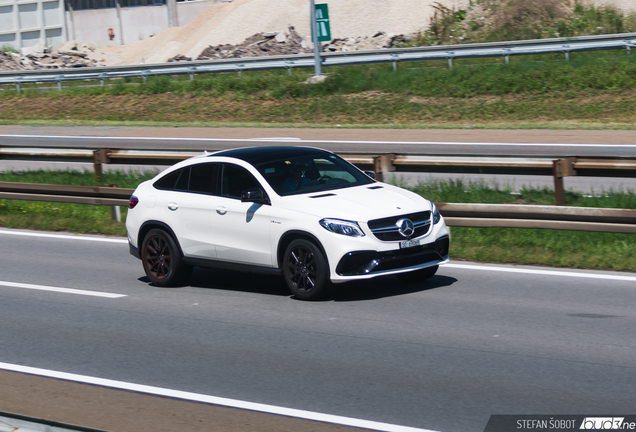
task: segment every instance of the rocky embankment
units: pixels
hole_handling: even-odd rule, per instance
[[[283,31],[275,32],[259,33],[250,37],[240,44],[236,45],[225,44],[208,47],[195,59],[180,55],[174,57],[168,61],[208,60],[285,55],[314,52],[312,41],[306,40],[295,31],[294,27],[290,27]],[[352,37],[335,39],[328,43],[322,43],[322,52],[339,52],[369,50],[385,48],[393,48],[401,42],[406,42],[412,36],[389,34],[379,31],[371,35],[363,37]]]
[[[208,47],[195,59],[181,55],[170,58],[170,62],[179,62],[197,60],[208,60],[285,55],[313,52],[313,45],[311,41],[306,40],[295,31],[294,27],[290,26],[287,30],[276,32],[258,33],[248,38],[242,43],[237,45],[225,44]],[[33,51],[21,54],[10,52],[0,52],[0,71],[9,71],[55,69],[107,66],[104,59],[104,53],[93,45],[75,41],[71,41],[57,47],[53,50]],[[328,43],[320,44],[323,52],[339,52],[369,50],[392,48],[402,42],[406,42],[411,36],[407,35],[397,35],[378,31],[368,36],[362,37],[352,37],[335,39]]]
[[[42,51],[28,50],[21,54],[12,52],[0,52],[0,71],[40,70],[45,69],[58,69],[87,67],[106,66],[100,59],[101,51],[91,44],[82,43],[74,41],[70,41],[57,47],[53,50],[43,49]]]

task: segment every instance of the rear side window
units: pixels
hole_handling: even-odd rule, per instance
[[[187,191],[188,189],[190,174],[190,167],[186,167],[175,171],[167,175],[156,181],[153,185],[156,189],[163,190],[168,190]]]
[[[176,184],[174,189],[178,191],[188,191],[189,180],[190,176],[190,167],[187,167],[181,170],[181,174]]]
[[[162,190],[173,190],[176,184],[176,183],[180,176],[183,169],[179,169],[163,177],[155,182],[153,186],[157,189]]]
[[[218,193],[218,176],[220,163],[206,163],[204,164],[198,164],[177,170],[163,177],[154,183],[154,187],[161,190],[169,190],[217,195]]]
[[[191,168],[189,187],[190,192],[202,193],[206,194],[217,195],[218,193],[217,189],[219,165],[218,163],[204,163],[200,164],[194,165]]]

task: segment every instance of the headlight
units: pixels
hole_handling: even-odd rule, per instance
[[[441,219],[441,215],[439,211],[434,203],[431,203],[433,208],[433,224],[437,224]]]
[[[356,222],[336,219],[323,219],[319,222],[322,227],[331,232],[348,236],[355,237],[361,237],[365,235],[359,226]]]

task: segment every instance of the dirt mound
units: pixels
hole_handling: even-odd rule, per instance
[[[106,61],[109,65],[162,63],[172,59],[198,58],[206,49],[226,45],[239,47],[249,38],[256,34],[284,33],[291,25],[306,44],[303,50],[311,50],[308,3],[304,0],[235,0],[209,6],[188,25],[168,29],[151,38],[122,46],[105,48]],[[330,0],[329,5],[331,32],[333,38],[340,41],[343,47],[347,40],[352,47],[352,39],[373,39],[374,35],[383,32],[384,37],[393,34],[414,34],[427,27],[432,13],[433,0]],[[439,0],[450,8],[466,7],[468,0]],[[222,51],[230,51],[234,48],[224,46],[205,56],[211,58],[228,58]],[[282,47],[270,41],[259,42],[254,48]],[[368,44],[368,49],[375,49],[386,44],[382,43]]]

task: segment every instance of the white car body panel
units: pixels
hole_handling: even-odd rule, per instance
[[[140,204],[129,211],[126,223],[131,248],[141,249],[139,231],[145,222],[154,221],[167,225],[173,232],[185,258],[196,258],[279,269],[280,240],[290,232],[300,233],[318,243],[326,258],[329,268],[329,276],[332,282],[366,279],[385,274],[396,274],[445,263],[447,256],[420,264],[363,274],[347,275],[338,274],[336,268],[343,257],[351,252],[366,251],[386,252],[400,251],[400,241],[382,241],[372,233],[367,221],[427,211],[431,212],[430,231],[419,237],[421,245],[431,244],[440,238],[449,237],[449,232],[442,217],[435,225],[432,219],[433,206],[428,200],[410,191],[381,182],[285,196],[279,196],[257,169],[248,162],[236,158],[201,156],[178,163],[151,180],[140,184],[133,195],[140,197]],[[205,161],[236,164],[245,168],[254,176],[270,199],[270,204],[258,204],[227,197],[186,192],[157,190],[153,185],[157,180],[178,169]],[[338,219],[356,222],[364,233],[363,237],[352,237],[328,231],[318,223],[323,218]]]

